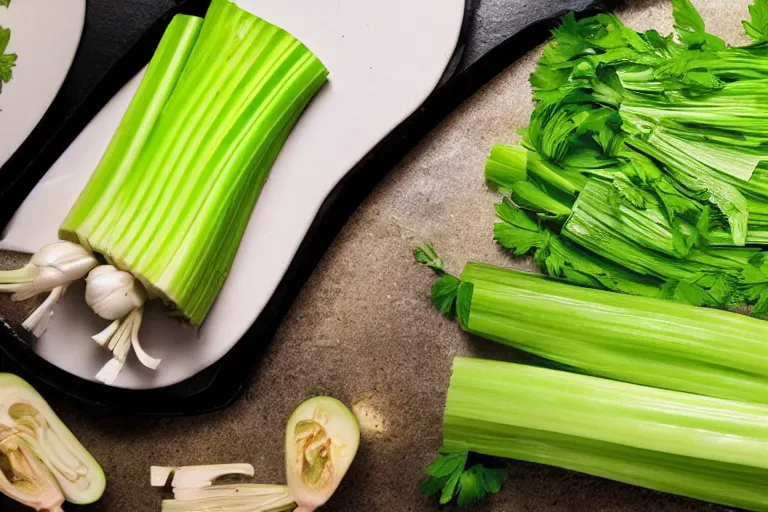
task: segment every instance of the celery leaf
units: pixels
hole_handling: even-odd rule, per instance
[[[454,315],[457,294],[461,281],[452,275],[446,274],[439,279],[432,287],[432,301],[434,305],[442,314],[450,316]]]
[[[474,287],[472,283],[462,281],[457,289],[456,302],[456,307],[455,305],[457,319],[460,325],[464,330],[468,329],[470,311]]]
[[[413,249],[413,256],[418,263],[425,265],[440,273],[444,272],[444,263],[433,247],[430,243],[425,243],[424,245]]]
[[[763,42],[768,40],[768,0],[755,0],[754,4],[749,6],[750,20],[742,22],[744,26],[747,35],[757,43]]]
[[[673,0],[673,13],[675,21],[674,27],[681,42],[691,48],[704,48],[714,50],[724,50],[726,46],[724,41],[716,36],[707,33],[705,29],[705,25],[701,16],[692,4],[690,0]]]
[[[455,500],[458,505],[464,507],[479,503],[488,496],[499,492],[506,477],[506,470],[502,468],[488,468],[481,464],[474,464],[469,469],[465,469],[469,456],[468,452],[441,454],[426,468],[427,478],[420,484],[420,493],[430,497],[439,495],[439,504],[445,505]]]
[[[459,480],[459,490],[457,500],[458,506],[470,506],[478,503],[484,500],[488,495],[498,493],[506,477],[506,471],[503,469],[489,469],[480,464],[476,464],[469,469],[463,472]]]
[[[17,56],[14,54],[5,54],[4,52],[9,42],[11,34],[11,30],[0,27],[0,91],[1,93],[3,83],[6,83],[12,79],[12,69],[15,65]]]

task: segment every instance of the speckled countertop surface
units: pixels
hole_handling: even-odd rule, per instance
[[[290,412],[302,399],[315,394],[329,394],[353,405],[363,424],[361,449],[348,477],[325,510],[398,512],[437,510],[417,492],[423,469],[440,446],[442,409],[453,355],[464,354],[512,360],[517,354],[484,340],[470,338],[431,308],[428,292],[434,276],[411,261],[412,245],[431,239],[451,269],[457,273],[468,260],[529,268],[529,262],[514,262],[492,244],[493,204],[495,196],[482,182],[482,167],[492,142],[514,141],[517,128],[525,124],[532,107],[527,79],[538,54],[537,50],[506,70],[447,119],[397,166],[350,220],[307,283],[268,350],[246,395],[227,411],[195,418],[141,420],[82,411],[73,404],[52,402],[64,421],[102,464],[110,482],[101,502],[84,510],[139,512],[159,510],[160,494],[149,488],[149,465],[249,462],[256,467],[256,482],[283,483],[283,427]],[[699,511],[724,509],[562,470],[511,462],[507,486],[479,509],[497,511]],[[694,0],[712,31],[734,43],[743,41],[739,20],[746,16],[748,0]],[[671,29],[671,8],[669,0],[635,0],[618,13],[631,27]]]

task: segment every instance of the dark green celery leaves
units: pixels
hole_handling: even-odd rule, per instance
[[[664,298],[690,304],[720,307],[754,306],[756,316],[768,311],[768,269],[748,262],[768,244],[768,63],[768,0],[757,0],[750,9],[751,19],[744,25],[756,44],[732,48],[707,31],[703,20],[689,0],[673,0],[676,36],[653,31],[637,32],[624,25],[616,16],[604,14],[580,20],[569,14],[555,31],[531,77],[536,105],[519,148],[505,148],[507,165],[500,165],[499,149],[487,168],[486,179],[497,186],[506,199],[495,208],[501,221],[494,226],[495,241],[518,257],[531,253],[542,272],[580,285]]]

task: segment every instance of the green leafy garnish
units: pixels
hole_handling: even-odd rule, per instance
[[[11,0],[0,0],[0,7],[9,7],[11,2]]]
[[[460,506],[470,506],[481,502],[488,496],[499,492],[506,477],[506,470],[499,468],[488,468],[481,464],[475,464],[465,470],[470,454],[465,453],[455,453],[441,454],[426,468],[426,472],[429,476],[421,483],[420,490],[422,494],[430,497],[439,495],[439,503],[444,506],[454,500]]]
[[[459,279],[449,274],[445,274],[432,286],[432,301],[435,306],[442,314],[452,316],[455,314],[455,306],[458,290],[461,283]]]
[[[426,243],[422,246],[420,246],[413,249],[413,254],[416,261],[427,266],[440,273],[444,271],[444,265],[443,261],[430,243]]]
[[[689,0],[673,0],[673,13],[675,21],[674,26],[681,41],[688,46],[705,47],[709,49],[718,50],[726,48],[723,40],[713,35],[706,32],[704,22],[701,16]]]
[[[749,7],[750,19],[742,22],[744,26],[746,34],[757,43],[763,42],[768,40],[768,0],[755,0],[754,4]]]
[[[2,84],[9,82],[12,78],[12,68],[15,67],[15,63],[17,58],[16,54],[8,54],[4,53],[10,40],[11,30],[6,28],[0,27],[0,93],[2,90]]]

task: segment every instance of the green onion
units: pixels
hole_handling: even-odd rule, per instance
[[[751,510],[768,510],[768,409],[765,405],[751,404],[635,385],[587,376],[516,364],[463,358],[455,358],[445,409],[442,450],[449,452],[472,452],[556,466],[653,489]]]
[[[80,243],[105,257],[109,263],[136,276],[153,296],[160,296],[195,326],[205,318],[227,276],[252,211],[270,169],[290,131],[313,96],[326,81],[328,71],[310,50],[287,32],[243,10],[227,0],[214,0],[203,22],[187,17],[177,17],[169,28],[105,156],[60,229],[60,237]]]
[[[452,296],[446,300],[444,291],[454,277],[446,276],[433,287],[433,298],[441,297],[442,304],[456,303],[442,311],[456,311],[463,329],[477,335],[549,359],[583,373],[651,386],[717,397],[768,404],[768,326],[765,322],[742,315],[649,298],[624,295],[557,282],[540,275],[469,262],[461,275],[461,287],[453,283],[449,290]]]

